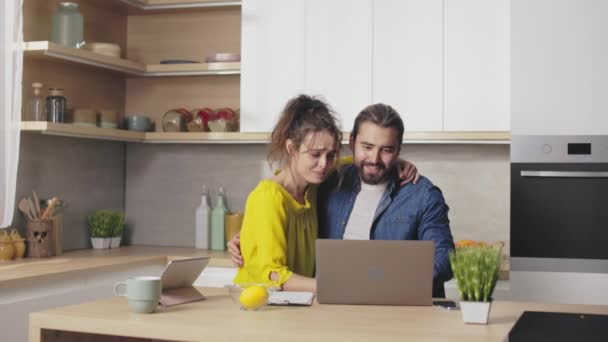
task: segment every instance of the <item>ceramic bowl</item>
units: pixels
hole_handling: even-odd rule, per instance
[[[125,117],[125,126],[128,130],[135,131],[140,131],[145,132],[150,130],[152,126],[152,122],[150,118],[145,116],[139,115],[130,115]]]

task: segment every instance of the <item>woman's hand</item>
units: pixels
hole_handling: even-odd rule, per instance
[[[415,184],[419,181],[420,176],[415,165],[407,161],[408,160],[399,159],[398,164],[398,176],[401,181],[400,186],[403,186],[411,182]]]
[[[243,260],[240,249],[240,234],[236,234],[229,242],[228,240],[227,246],[229,253],[230,253],[232,262],[238,267],[242,267],[243,265]]]

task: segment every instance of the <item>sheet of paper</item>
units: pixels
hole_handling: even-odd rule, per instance
[[[312,302],[315,295],[311,292],[294,292],[276,291],[271,293],[269,297],[269,305],[301,305],[308,306],[312,305]]]

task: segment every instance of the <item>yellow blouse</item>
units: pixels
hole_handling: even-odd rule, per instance
[[[298,203],[287,190],[278,183],[272,180],[262,180],[250,194],[247,200],[240,237],[241,241],[241,252],[245,266],[239,268],[234,280],[235,284],[252,283],[274,284],[269,277],[271,272],[277,272],[279,276],[278,284],[282,286],[294,273],[304,276],[310,277],[314,275],[315,261],[315,241],[318,233],[317,210],[317,186],[311,184],[305,196],[305,204]]]

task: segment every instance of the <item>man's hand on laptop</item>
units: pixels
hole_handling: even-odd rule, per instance
[[[240,249],[240,234],[236,234],[229,242],[228,240],[227,246],[229,253],[230,253],[232,262],[238,267],[242,267],[243,265],[243,260]]]
[[[398,170],[399,178],[401,181],[400,186],[403,186],[411,182],[415,184],[419,181],[420,175],[417,170],[416,166],[408,161],[407,160],[399,159],[398,164]]]

